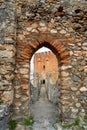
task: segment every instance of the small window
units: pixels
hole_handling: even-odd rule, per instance
[[[45,65],[43,65],[43,69],[45,69]]]
[[[45,84],[45,80],[43,80],[43,84]]]
[[[41,80],[41,84],[45,84],[45,80]]]
[[[38,58],[39,63],[41,60],[41,58]]]
[[[46,61],[48,61],[48,58],[46,58]]]

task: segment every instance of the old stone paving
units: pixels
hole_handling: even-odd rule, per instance
[[[33,104],[31,106],[31,113],[34,117],[35,118],[35,122],[33,126],[33,129],[36,130],[54,130],[54,127],[53,129],[52,125],[56,120],[56,119],[58,116],[58,111],[56,106],[50,102],[48,101],[46,92],[45,85],[42,85],[41,88],[39,101],[37,101]]]
[[[53,130],[55,129],[51,127],[53,126],[52,125],[50,125],[54,123],[57,116],[57,112],[58,113],[56,108],[53,104],[48,101],[43,100],[39,100],[41,101],[37,101],[33,106],[32,104],[32,112],[34,115],[35,119],[36,123],[35,121],[33,128],[35,129],[33,130],[40,130],[38,129],[43,130],[47,130],[45,129],[49,130],[51,128]]]

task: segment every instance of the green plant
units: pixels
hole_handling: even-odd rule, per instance
[[[24,124],[24,125],[29,126],[33,125],[35,121],[34,122],[34,117],[33,116],[29,116],[25,119]]]
[[[79,126],[80,124],[80,119],[78,118],[74,121],[73,125],[75,126]]]
[[[80,126],[80,119],[79,118],[75,119],[75,121],[73,123],[69,124],[63,125],[63,128],[70,128],[74,126]]]
[[[15,130],[16,126],[17,128],[17,124],[16,120],[11,120],[9,123],[9,129],[11,130]]]
[[[62,119],[56,119],[56,122],[54,123],[62,123]]]
[[[73,122],[72,124],[63,125],[63,128],[71,128],[73,126]]]
[[[3,102],[3,101],[0,97],[0,106]]]
[[[84,116],[84,120],[87,124],[87,115]]]

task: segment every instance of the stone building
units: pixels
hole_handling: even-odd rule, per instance
[[[51,77],[51,81],[53,84],[56,83],[57,79],[58,81],[58,62],[56,56],[57,55],[53,55],[55,54],[51,52],[53,51],[49,51],[45,52],[37,53],[34,55],[34,74],[35,76],[33,77],[36,77],[34,83],[36,87],[38,81],[37,78],[37,74],[39,77],[39,82],[42,84],[46,84],[48,80],[48,76],[50,75]]]
[[[15,115],[19,116],[28,115],[29,111],[30,93],[30,84],[29,86],[30,79],[29,75],[30,69],[30,61],[33,54],[40,48],[44,46],[49,48],[56,56],[58,61],[58,65],[60,78],[60,98],[58,106],[60,110],[60,115],[63,119],[70,119],[78,117],[76,116],[84,117],[87,112],[87,1],[85,0],[40,0],[0,0],[0,97],[4,103],[8,105],[14,104],[14,111]]]

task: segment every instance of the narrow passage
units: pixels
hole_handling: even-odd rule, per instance
[[[55,130],[53,126],[52,128],[52,124],[55,123],[55,122],[58,117],[58,110],[56,106],[48,100],[46,90],[45,85],[42,85],[41,87],[39,100],[35,102],[35,103],[31,105],[31,114],[34,116],[35,122],[33,126],[33,130]]]

